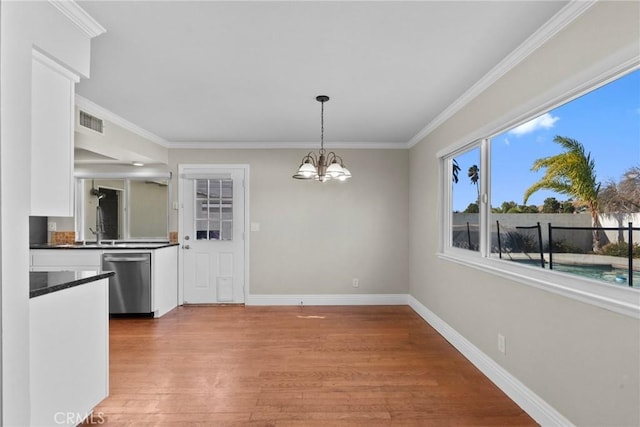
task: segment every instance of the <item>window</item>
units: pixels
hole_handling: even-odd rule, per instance
[[[640,70],[635,70],[560,106],[542,113],[519,125],[496,133],[442,157],[444,180],[444,216],[447,226],[443,235],[443,253],[500,271],[523,272],[529,277],[549,283],[562,279],[564,285],[568,273],[584,285],[584,277],[615,288],[640,289],[640,96]],[[533,269],[545,270],[540,274]]]
[[[217,179],[198,179],[194,180],[195,202],[195,226],[197,240],[222,240],[229,241],[233,240],[233,181],[231,178],[223,179],[215,178]]]
[[[451,159],[451,188],[452,210],[451,246],[474,251],[478,251],[480,246],[480,235],[479,231],[480,219],[480,159],[480,147],[475,147],[457,155]]]

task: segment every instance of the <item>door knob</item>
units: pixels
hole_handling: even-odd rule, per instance
[[[184,238],[184,240],[189,240],[190,238],[187,234]]]
[[[182,245],[183,249],[188,249],[186,250],[190,249],[190,245],[183,245],[183,247]]]

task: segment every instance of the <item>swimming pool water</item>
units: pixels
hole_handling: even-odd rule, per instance
[[[553,266],[553,270],[577,275],[621,286],[628,287],[628,270],[613,267],[609,265],[586,265],[554,263]],[[634,270],[633,281],[633,288],[640,288],[640,272]],[[535,260],[519,260],[516,262],[540,266],[539,261]],[[547,263],[544,268],[550,268]]]
[[[553,270],[574,274],[622,286],[628,287],[628,270],[615,268],[604,265],[572,265],[553,263]],[[634,288],[640,287],[640,273],[634,275]]]

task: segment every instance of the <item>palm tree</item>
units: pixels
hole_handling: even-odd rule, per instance
[[[452,178],[454,183],[458,183],[459,180],[458,176],[459,172],[461,169],[459,165],[458,164],[456,159],[453,159],[452,166]]]
[[[474,164],[468,169],[468,177],[470,178],[471,182],[471,183],[475,185],[477,190],[477,202],[479,206],[480,200],[479,179],[479,170],[478,166]]]
[[[600,189],[600,183],[596,181],[595,164],[589,153],[585,153],[583,145],[574,139],[556,136],[553,141],[562,146],[565,151],[560,154],[535,160],[531,171],[537,171],[544,168],[545,172],[544,176],[525,191],[524,202],[526,204],[530,196],[538,190],[546,189],[570,196],[587,206],[591,215],[593,227],[599,227],[598,208],[598,196]],[[598,251],[600,244],[600,238],[598,230],[593,230],[593,248],[594,252]]]

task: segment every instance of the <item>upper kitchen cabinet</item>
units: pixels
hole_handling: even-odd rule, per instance
[[[91,39],[106,31],[74,1],[51,1],[45,2],[20,2],[16,7],[17,16],[26,17],[15,37],[25,46],[31,47],[31,124],[30,153],[30,216],[74,216],[74,182],[73,178],[74,150],[75,85],[82,78],[89,78]]]
[[[74,216],[74,199],[73,161],[74,147],[73,139],[74,133],[74,105],[75,83],[79,82],[79,77],[43,54],[34,49],[32,61],[32,98],[31,153],[31,216]]]

